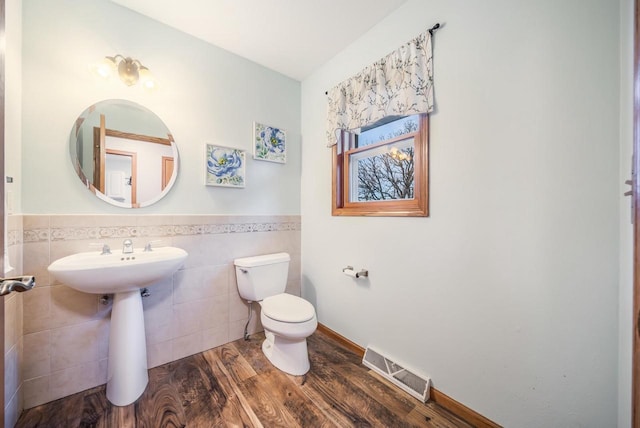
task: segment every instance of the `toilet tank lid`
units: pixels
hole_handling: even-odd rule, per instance
[[[234,260],[234,265],[241,267],[253,267],[282,262],[290,261],[290,254],[282,252],[284,253],[267,254],[263,255],[250,257],[240,258]]]

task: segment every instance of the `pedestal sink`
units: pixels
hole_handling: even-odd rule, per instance
[[[147,362],[143,310],[140,289],[174,273],[182,266],[188,254],[183,249],[172,247],[161,247],[148,251],[135,249],[133,253],[123,253],[120,249],[107,254],[96,252],[87,252],[74,254],[57,260],[48,267],[49,272],[60,282],[79,291],[96,294],[114,294],[110,328],[108,366],[107,398],[113,404],[120,406],[128,405],[136,401],[144,391],[148,382]]]

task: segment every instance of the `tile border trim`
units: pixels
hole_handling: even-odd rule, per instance
[[[90,239],[96,240],[114,238],[139,237],[165,237],[241,233],[292,231],[301,231],[301,221],[292,221],[288,215],[285,221],[248,222],[206,223],[180,224],[170,224],[147,226],[105,226],[51,227],[39,227],[23,230],[23,243],[55,241],[68,241]]]

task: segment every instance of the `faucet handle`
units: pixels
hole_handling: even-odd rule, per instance
[[[153,241],[149,241],[145,246],[143,252],[148,252],[153,251],[152,248],[152,244],[156,244],[157,243],[162,242],[162,240],[151,240]]]
[[[111,251],[109,245],[100,243],[90,243],[89,246],[92,247],[101,247],[102,250],[101,255],[106,255],[111,254]]]

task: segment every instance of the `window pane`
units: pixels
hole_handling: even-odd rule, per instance
[[[355,202],[380,201],[385,200],[405,200],[414,198],[414,158],[415,144],[414,137],[359,152],[350,155],[350,162],[349,181],[350,185],[349,200]]]
[[[383,216],[428,217],[428,142],[429,126],[427,113],[408,117],[389,116],[354,133],[343,131],[338,145],[333,149],[332,184],[332,202],[331,211],[333,216]]]
[[[413,115],[399,118],[394,117],[393,120],[386,123],[383,122],[386,118],[382,120],[383,124],[373,124],[371,127],[363,128],[358,137],[358,147],[362,147],[417,131],[419,127],[419,115]]]

